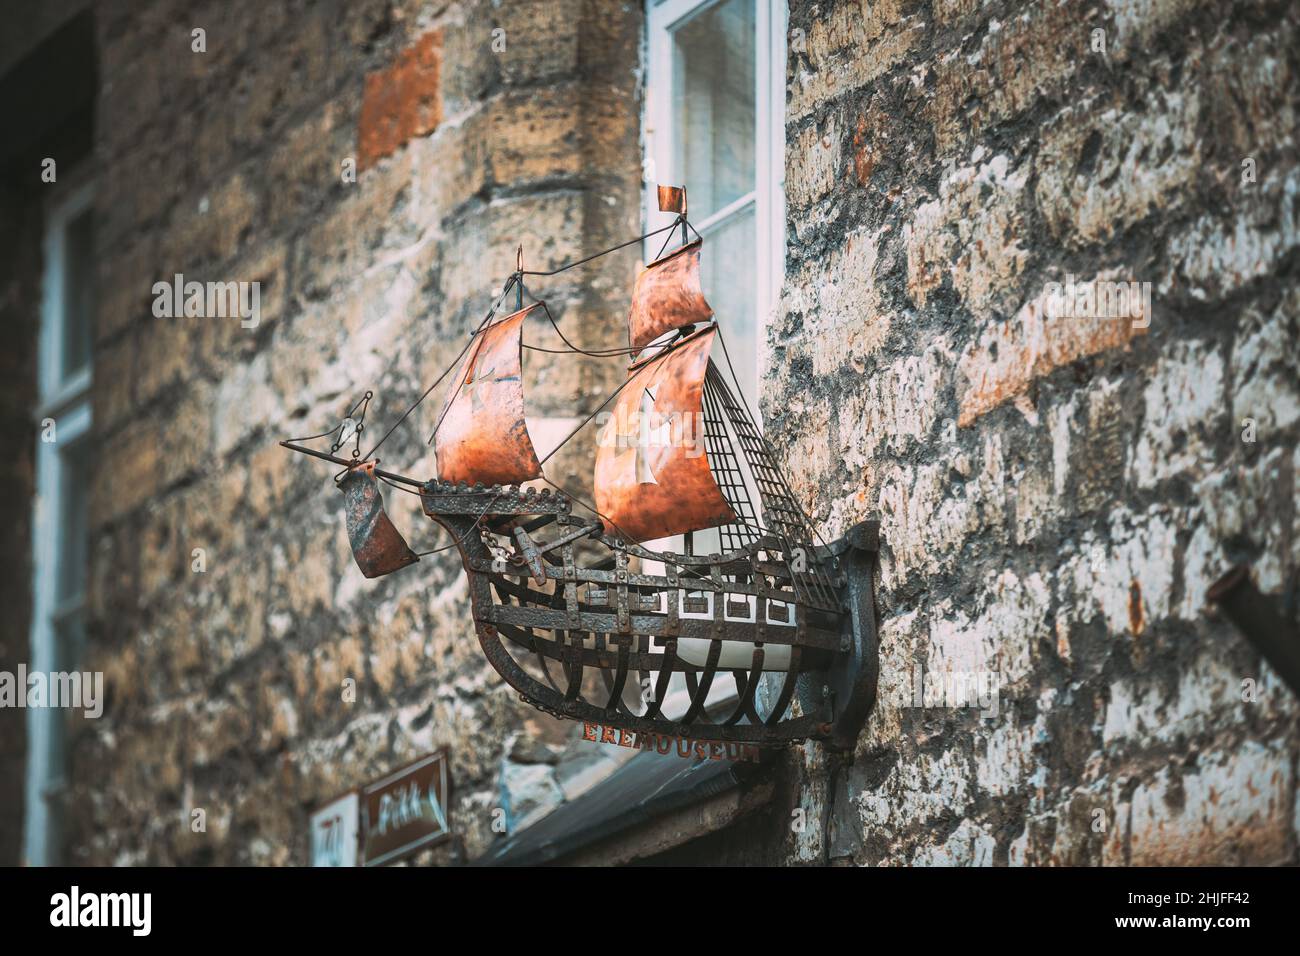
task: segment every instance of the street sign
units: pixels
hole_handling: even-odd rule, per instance
[[[310,818],[311,848],[311,866],[316,867],[350,867],[358,865],[359,831],[359,795],[355,790],[336,799],[313,813]]]
[[[377,866],[392,862],[449,837],[450,833],[446,815],[448,788],[447,756],[445,750],[420,759],[362,788],[363,846],[365,866]]]

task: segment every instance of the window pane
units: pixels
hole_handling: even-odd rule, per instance
[[[717,317],[738,382],[751,411],[756,414],[757,310],[755,272],[756,252],[755,248],[756,226],[754,209],[751,205],[742,213],[728,217],[720,227],[706,235],[701,257],[701,279],[706,296]],[[719,345],[714,350],[714,361],[726,375],[729,371]]]
[[[87,366],[91,355],[94,274],[93,261],[94,238],[92,212],[88,209],[70,223],[65,233],[64,305],[62,340],[61,378],[65,378]]]
[[[87,501],[90,476],[89,457],[92,443],[82,440],[60,451],[58,516],[59,556],[56,583],[56,608],[84,594],[87,568]]]
[[[698,222],[755,189],[755,0],[726,0],[688,21],[673,33],[674,105],[677,156],[674,165],[685,176],[691,220]]]

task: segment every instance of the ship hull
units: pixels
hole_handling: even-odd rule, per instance
[[[477,638],[490,663],[523,700],[555,716],[620,728],[637,735],[664,735],[765,746],[831,736],[835,709],[825,690],[828,675],[854,646],[854,615],[845,613],[842,588],[829,600],[809,601],[798,593],[797,582],[772,550],[777,543],[765,540],[732,554],[702,557],[658,553],[606,536],[600,523],[574,517],[568,496],[513,487],[472,487],[432,481],[420,491],[425,513],[453,536],[467,575]],[[675,673],[688,688],[686,712],[667,716],[659,711]],[[735,680],[737,695],[719,712],[706,703],[718,679]],[[663,574],[642,573],[638,564],[665,561]],[[540,527],[548,541],[532,538]]]

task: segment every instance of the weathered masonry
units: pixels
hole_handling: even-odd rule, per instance
[[[542,861],[544,843],[570,862],[1028,865],[1298,862],[1300,707],[1251,643],[1205,604],[1207,587],[1236,563],[1295,621],[1300,590],[1300,162],[1300,11],[1284,0],[773,0],[228,2],[44,3],[0,39],[0,101],[6,110],[0,296],[9,329],[0,394],[6,448],[0,667],[104,672],[104,715],[0,709],[0,860],[110,864],[306,864],[313,808],[443,746],[450,755],[449,838],[413,857],[414,864]],[[705,234],[704,285],[796,494],[828,540],[863,520],[880,519],[880,698],[849,759],[805,742],[770,763],[687,759],[592,741],[509,694],[476,646],[459,559],[447,552],[374,582],[354,567],[331,483],[275,445],[375,389],[369,420],[392,422],[455,355],[523,248],[529,268],[551,269],[653,228],[655,182],[687,184],[692,222]],[[593,350],[619,339],[637,266],[656,250],[634,247],[537,286],[574,343]],[[526,362],[530,411],[556,440],[624,374],[617,361]],[[258,283],[258,318],[154,313],[154,285]],[[389,438],[384,457],[432,477],[428,417]],[[388,494],[389,509],[417,551],[444,545],[411,495]],[[547,462],[560,484],[590,482],[590,446]],[[627,822],[597,819],[583,799],[601,786]]]

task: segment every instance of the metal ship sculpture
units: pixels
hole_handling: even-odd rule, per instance
[[[684,189],[659,186],[659,208],[677,215],[671,225],[547,274],[518,269],[458,357],[422,398],[452,373],[432,436],[439,475],[425,482],[379,468],[373,452],[360,453],[368,391],[337,428],[312,438],[333,438],[329,452],[292,440],[280,444],[343,467],[334,479],[344,497],[347,532],[356,563],[367,578],[390,574],[419,560],[385,512],[380,483],[420,495],[424,514],[449,532],[467,573],[475,630],[487,660],[525,701],[550,714],[619,730],[620,742],[646,748],[672,737],[745,750],[813,738],[850,748],[876,697],[877,654],[872,582],[877,526],[864,522],[830,545],[820,544],[736,383],[713,359],[731,369],[719,327],[701,289],[702,237],[690,238]],[[549,321],[575,354],[629,357],[625,382],[583,421],[566,442],[603,413],[594,462],[594,502],[550,482],[528,433],[522,371],[526,329],[535,321]],[[681,246],[646,265],[636,280],[628,322],[629,346],[587,352],[570,345],[542,300],[525,305],[525,277],[558,273],[666,231],[670,243],[680,227]],[[498,307],[514,291],[515,311],[498,317]],[[734,694],[719,693],[718,681],[734,680]],[[676,713],[663,710],[675,685]],[[707,534],[710,553],[696,552]]]

